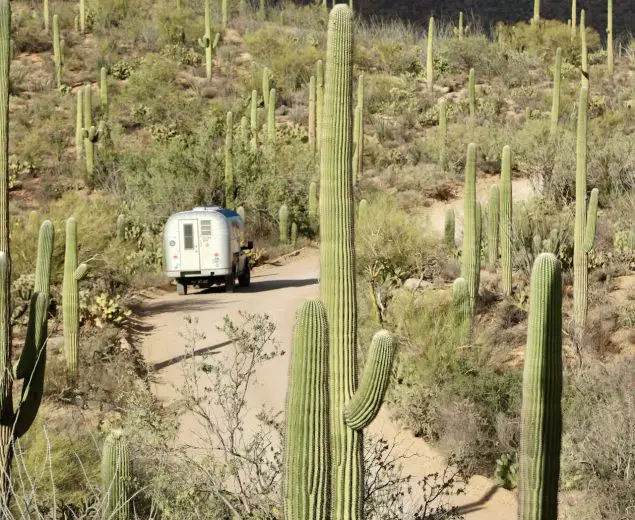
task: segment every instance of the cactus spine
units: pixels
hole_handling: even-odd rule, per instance
[[[511,172],[511,150],[509,146],[504,146],[502,154],[501,184],[500,195],[500,231],[499,235],[502,270],[502,285],[503,293],[508,296],[512,294],[512,246],[511,242],[512,238],[512,195]]]
[[[290,236],[291,244],[292,249],[295,249],[297,245],[298,231],[297,225],[296,222],[292,222],[291,227],[291,232]]]
[[[314,156],[317,150],[316,137],[316,77],[311,75],[309,87],[309,110],[308,133],[309,145],[312,153]]]
[[[363,429],[374,417],[381,403],[387,379],[381,377],[384,371],[383,365],[364,369],[364,378],[379,378],[372,383],[363,381],[357,389],[357,309],[355,288],[354,205],[351,167],[352,137],[351,119],[352,111],[352,78],[353,16],[351,10],[343,4],[338,4],[331,11],[329,20],[325,98],[322,131],[320,218],[321,247],[320,252],[320,295],[326,308],[329,327],[329,378],[331,449],[330,457],[332,464],[331,496],[333,501],[330,518],[341,520],[353,520],[363,517]],[[383,363],[387,356],[381,355],[376,358],[375,364]]]
[[[250,121],[252,141],[252,146],[257,149],[258,143],[258,93],[256,89],[252,90],[251,102]]]
[[[81,160],[83,152],[83,109],[84,111],[83,102],[83,90],[78,88],[77,92],[76,115],[76,130],[75,139],[76,157],[77,161]]]
[[[469,102],[470,119],[472,124],[475,124],[476,120],[476,104],[475,81],[475,71],[472,67],[469,72],[468,90]]]
[[[585,17],[585,11],[583,8],[580,13],[580,27],[581,49],[581,87],[589,89],[589,79],[588,58],[587,39]]]
[[[469,290],[467,281],[464,278],[460,277],[453,282],[453,296],[455,323],[461,344],[469,343],[471,334],[472,322],[472,314],[470,300]]]
[[[204,0],[204,25],[205,29],[203,38],[199,38],[199,45],[205,49],[205,56],[206,76],[207,80],[211,79],[212,73],[212,53],[213,49],[212,47],[211,24],[211,6],[210,4],[211,0]]]
[[[225,155],[225,206],[230,209],[234,209],[234,186],[233,163],[233,115],[231,111],[227,113],[226,126]]]
[[[433,75],[434,71],[433,56],[433,43],[435,28],[435,24],[434,17],[430,17],[429,23],[429,27],[427,37],[427,51],[426,56],[427,78],[427,89],[431,92],[433,88]]]
[[[461,275],[467,281],[472,313],[475,310],[480,276],[480,241],[478,221],[479,220],[478,209],[476,199],[476,145],[471,142],[468,146],[465,174],[464,201],[464,234],[462,260]]]
[[[586,191],[587,177],[587,122],[588,92],[587,88],[581,88],[579,101],[578,114],[576,152],[576,188],[575,211],[574,260],[574,320],[577,337],[581,340],[586,323],[587,307],[588,274],[587,255],[585,248]]]
[[[80,30],[81,34],[85,34],[86,30],[86,19],[85,0],[79,0],[79,22]]]
[[[318,60],[316,67],[316,79],[317,83],[316,102],[316,118],[317,140],[317,148],[320,149],[321,145],[321,135],[324,101],[324,69],[322,60]]]
[[[272,88],[269,93],[269,98],[267,110],[268,111],[267,124],[267,138],[270,145],[275,141],[276,137],[276,120],[275,116],[276,102],[276,89]]]
[[[463,11],[460,11],[459,16],[458,36],[459,40],[463,40],[464,30],[464,15]]]
[[[557,133],[557,131],[559,116],[561,81],[562,48],[558,47],[556,51],[556,58],[554,72],[553,97],[552,98],[551,123],[550,132],[551,137],[554,137]]]
[[[264,106],[265,110],[267,110],[269,106],[270,86],[270,79],[269,68],[265,67],[262,73],[262,94]]]
[[[289,240],[288,209],[285,203],[279,208],[279,240],[281,245],[285,245],[289,243]]]
[[[287,393],[284,480],[284,520],[327,520],[330,516],[329,489],[331,467],[329,439],[328,328],[325,308],[319,300],[308,300],[301,306],[296,317],[290,363],[290,375]]]
[[[573,42],[575,39],[577,32],[577,2],[576,0],[572,0],[571,5],[571,41]]]
[[[132,467],[128,443],[121,430],[112,430],[104,442],[101,466],[102,492],[104,496],[103,511],[104,518],[115,520],[130,520],[131,499]]]
[[[543,253],[534,262],[531,281],[529,321],[523,379],[521,425],[519,501],[518,518],[523,520],[557,519],[562,423],[561,398],[562,394],[562,289],[560,263],[552,253]]]
[[[445,215],[444,236],[444,244],[447,251],[452,251],[455,247],[455,214],[453,208],[448,208]]]
[[[446,164],[447,160],[446,158],[447,148],[447,104],[444,98],[439,102],[439,123],[440,145],[439,163],[443,171],[445,171]]]
[[[62,310],[63,314],[64,346],[67,369],[67,375],[70,383],[75,385],[78,375],[79,351],[79,298],[78,281],[84,277],[87,269],[86,263],[78,266],[77,253],[77,239],[76,220],[71,217],[66,220],[66,237],[63,284],[63,303]]]
[[[491,185],[488,204],[488,261],[490,269],[494,272],[498,258],[499,246],[499,225],[500,203],[500,191],[498,185]]]
[[[613,78],[614,72],[614,55],[613,32],[613,0],[608,0],[607,17],[607,64],[609,77]]]
[[[62,85],[62,66],[63,64],[62,47],[60,36],[59,19],[57,14],[53,16],[53,41],[54,57],[56,80],[56,84],[59,89]]]
[[[100,101],[101,105],[102,117],[106,117],[108,113],[108,88],[107,71],[105,67],[102,67],[100,73]]]
[[[317,186],[315,182],[311,182],[309,186],[308,212],[310,227],[313,232],[317,233],[319,221],[318,206],[319,205],[317,191]]]

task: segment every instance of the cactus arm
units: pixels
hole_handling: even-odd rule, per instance
[[[330,514],[329,499],[330,468],[329,447],[328,359],[328,327],[325,308],[319,300],[308,300],[299,308],[294,328],[286,409],[286,420],[284,479],[284,520],[327,520]]]
[[[381,407],[389,381],[396,347],[395,338],[387,331],[383,330],[376,333],[372,341],[367,362],[361,380],[360,385],[345,408],[345,422],[351,428],[358,431],[368,426],[376,417]]]
[[[32,295],[29,306],[29,316],[24,346],[19,358],[14,368],[14,377],[17,379],[23,379],[29,375],[33,371],[37,357],[38,348],[36,342],[36,330],[38,323],[42,323],[43,317],[37,314],[41,307],[39,304],[39,299],[44,298],[43,294],[35,291]]]
[[[81,281],[82,280],[86,277],[88,270],[88,265],[85,263],[83,263],[79,265],[75,271],[74,275],[74,279],[77,281]]]
[[[598,188],[594,188],[591,192],[589,203],[587,210],[585,233],[585,252],[589,253],[593,249],[596,237],[597,218],[598,206],[598,200],[599,192]]]
[[[519,499],[518,520],[557,519],[562,423],[561,397],[562,393],[562,287],[560,263],[553,254],[543,253],[535,260],[531,280],[529,321],[523,377],[521,423]]]
[[[220,42],[221,35],[220,33],[216,33],[212,42],[212,49],[215,50],[218,46]]]

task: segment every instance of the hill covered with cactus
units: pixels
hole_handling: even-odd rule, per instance
[[[451,505],[461,479],[483,474],[517,494],[519,518],[557,520],[558,512],[581,519],[626,519],[635,506],[633,460],[635,337],[635,89],[635,42],[617,36],[630,30],[623,3],[615,3],[613,40],[600,33],[611,1],[576,5],[571,24],[571,5],[525,2],[519,10],[486,2],[469,4],[419,5],[417,11],[436,14],[419,25],[358,16],[347,7],[201,0],[96,0],[27,2],[0,0],[0,369],[4,370],[0,416],[1,511],[5,518],[246,518],[421,519],[421,511],[403,506],[416,496],[429,508],[423,518],[460,518],[471,512]],[[257,368],[281,354],[270,346],[276,329],[267,316],[244,315],[239,325],[227,318],[220,327],[236,350],[233,365],[198,356],[196,322],[187,318],[182,357],[167,362],[193,369],[171,400],[158,399],[155,384],[159,365],[150,366],[139,351],[148,311],[138,297],[164,287],[162,229],[169,214],[200,205],[220,205],[238,211],[256,243],[249,256],[253,267],[306,246],[320,248],[319,298],[285,311],[296,319],[291,350],[287,416],[262,412],[260,430],[243,429],[246,388]],[[393,421],[448,455],[450,472],[424,479],[418,496],[384,441],[368,435],[368,428],[383,406]],[[178,444],[186,414],[205,419],[205,441],[185,447]],[[472,15],[500,25],[485,31]],[[362,16],[384,8],[361,4]]]

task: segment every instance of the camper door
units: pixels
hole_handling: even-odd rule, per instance
[[[200,262],[198,238],[198,223],[196,219],[179,220],[180,250],[181,265],[180,269],[182,272],[195,271],[200,271]]]

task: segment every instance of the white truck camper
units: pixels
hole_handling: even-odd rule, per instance
[[[180,212],[169,216],[164,229],[164,242],[165,270],[168,277],[176,279],[178,295],[186,295],[188,286],[207,287],[223,283],[227,292],[233,292],[237,278],[239,287],[247,287],[250,283],[250,272],[249,259],[246,252],[253,248],[253,241],[244,244],[244,224],[239,214],[232,210],[216,207],[197,207],[189,211]]]

